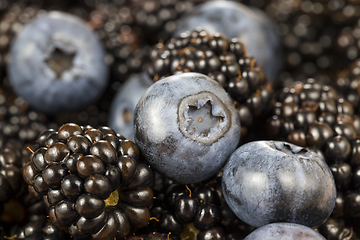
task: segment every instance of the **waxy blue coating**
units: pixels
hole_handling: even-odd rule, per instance
[[[134,141],[134,135],[135,133],[133,123],[134,113],[136,105],[148,88],[154,83],[146,72],[141,73],[132,75],[125,82],[118,91],[112,101],[109,113],[109,117],[108,121],[109,127],[129,140]],[[129,111],[131,114],[131,116],[125,116],[125,111]],[[131,119],[127,119],[127,117],[131,117]]]
[[[190,31],[199,27],[211,34],[215,32],[221,32],[228,38],[239,38],[245,44],[247,51],[250,55],[254,56],[258,63],[262,66],[270,81],[275,82],[279,80],[279,76],[283,67],[283,59],[281,38],[277,31],[276,26],[272,20],[261,10],[254,8],[250,8],[240,3],[233,1],[226,1],[216,0],[214,1],[207,1],[194,7],[180,18],[177,22],[177,29],[173,32],[173,37],[178,35],[186,31]]]
[[[155,170],[169,178],[181,183],[187,184],[202,181],[216,174],[224,164],[228,157],[236,148],[240,139],[240,121],[232,102],[228,95],[221,85],[207,76],[197,73],[182,73],[165,78],[156,82],[150,87],[136,106],[134,121],[135,131],[135,141],[147,161]],[[195,99],[203,94],[213,96],[215,100],[210,101],[217,101],[215,98],[222,102],[214,106],[212,110],[215,115],[224,111],[228,112],[225,119],[216,126],[227,126],[228,130],[219,137],[216,134],[222,131],[214,131],[207,136],[212,136],[209,141],[205,138],[199,140],[195,137],[190,137],[181,130],[181,119],[185,114],[179,114],[181,107],[185,101],[195,96]],[[218,107],[221,105],[225,107]]]
[[[108,67],[105,62],[105,53],[101,44],[95,33],[78,17],[62,12],[53,11],[40,16],[24,27],[11,47],[10,54],[10,62],[8,68],[9,75],[11,83],[16,93],[27,101],[34,108],[47,114],[54,114],[66,111],[77,110],[84,107],[98,99],[104,91],[108,81]],[[45,62],[56,48],[67,53],[75,53],[72,68],[64,72],[59,79],[56,76],[55,71]]]
[[[243,145],[236,150],[229,158],[224,167],[222,179],[222,186],[225,199],[229,206],[241,220],[255,227],[259,227],[272,222],[289,222],[296,223],[312,227],[316,227],[324,223],[331,213],[335,205],[336,195],[336,189],[334,179],[330,169],[324,160],[314,152],[297,146],[292,144],[278,141],[255,141]]]
[[[244,240],[326,240],[321,234],[310,228],[299,224],[289,223],[272,223],[261,227],[255,230],[247,236]]]

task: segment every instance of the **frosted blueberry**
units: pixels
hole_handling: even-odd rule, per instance
[[[180,18],[177,23],[177,28],[173,35],[174,36],[178,35],[186,31],[190,31],[199,27],[205,30],[211,34],[215,32],[220,32],[229,38],[239,38],[246,46],[248,53],[254,56],[261,65],[271,81],[276,81],[281,73],[283,63],[281,38],[277,32],[276,26],[270,18],[262,11],[254,8],[250,8],[240,3],[233,1],[225,1],[215,0],[205,2],[194,7]]]
[[[143,71],[143,73],[132,75],[121,87],[116,94],[114,99],[111,104],[108,123],[111,128],[129,140],[134,141],[134,134],[135,134],[133,125],[134,113],[136,105],[143,95],[153,82],[147,73]]]
[[[27,100],[32,107],[45,113],[50,114],[80,109],[95,101],[103,92],[107,84],[108,67],[105,62],[105,54],[100,42],[95,34],[82,20],[75,16],[65,13],[54,11],[42,15],[27,25],[19,35],[13,44],[10,51],[10,62],[8,68],[11,83],[16,93],[20,96]]]
[[[243,145],[231,154],[224,168],[222,180],[222,186],[225,199],[230,207],[239,218],[245,222],[255,227],[259,227],[272,222],[289,222],[296,223],[312,227],[318,226],[325,222],[331,213],[334,207],[336,198],[336,190],[333,176],[329,168],[323,159],[314,152],[298,146],[289,143],[277,141],[255,141]]]
[[[205,75],[197,73],[181,73],[158,81],[150,87],[136,106],[134,121],[135,133],[135,140],[149,164],[160,173],[180,183],[190,183],[202,181],[214,175],[223,165],[228,157],[236,148],[240,139],[240,122],[235,109],[225,90],[215,81]]]
[[[273,223],[261,227],[257,229],[247,236],[244,240],[295,240],[293,239],[300,240],[326,240],[321,234],[310,228],[299,224],[289,223]]]

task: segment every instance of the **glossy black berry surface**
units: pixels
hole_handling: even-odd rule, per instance
[[[37,139],[43,144],[35,152],[31,160],[24,168],[24,177],[29,189],[33,194],[42,196],[47,206],[49,218],[53,224],[69,233],[74,239],[99,239],[112,238],[123,239],[129,234],[131,228],[138,228],[146,226],[150,217],[149,208],[152,204],[153,192],[149,185],[153,177],[153,173],[149,166],[139,161],[139,151],[136,145],[132,142],[115,133],[112,129],[105,127],[97,129],[87,126],[81,127],[71,122],[62,126],[56,131],[47,131]]]

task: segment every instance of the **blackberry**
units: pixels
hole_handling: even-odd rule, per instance
[[[31,155],[27,148],[33,146],[32,142],[36,139],[39,134],[49,126],[48,120],[44,115],[30,109],[27,103],[22,99],[16,96],[5,86],[1,86],[0,89],[0,176],[0,190],[1,194],[0,205],[0,221],[5,224],[21,223],[34,216],[46,214],[45,207],[41,200],[33,198],[28,194],[24,180],[22,175],[23,167],[28,161],[29,156]]]
[[[58,227],[66,231],[75,239],[122,239],[126,237],[132,228],[140,228],[147,225],[150,217],[149,207],[152,205],[153,195],[152,189],[148,186],[153,178],[153,173],[149,166],[139,161],[140,154],[136,145],[132,142],[123,138],[108,127],[95,128],[68,123],[60,127],[57,131],[49,129],[38,138],[39,148],[35,151],[31,161],[26,164],[23,172],[25,181],[27,182],[29,191],[36,196],[42,196],[47,207],[50,220]]]
[[[148,68],[148,72],[151,78],[155,81],[171,75],[186,72],[198,72],[207,75],[220,83],[227,91],[234,102],[235,107],[239,114],[241,123],[242,136],[245,136],[248,129],[259,117],[264,115],[268,111],[273,95],[273,91],[271,83],[267,83],[266,77],[262,69],[257,66],[256,59],[247,54],[245,45],[237,39],[228,39],[220,33],[212,35],[201,29],[197,29],[190,32],[184,33],[164,43],[157,44],[151,52],[151,59],[152,65]]]
[[[45,240],[70,240],[71,238],[69,235],[65,234],[65,232],[53,224],[45,217],[45,218],[38,219],[31,221],[30,221],[20,228],[16,235],[16,239],[21,239],[30,240],[34,239]]]
[[[154,186],[154,204],[151,209],[151,220],[148,227],[138,230],[139,234],[148,234],[149,232],[156,231],[163,234],[168,234],[176,239],[185,239],[185,238],[202,240],[205,239],[242,239],[250,232],[255,229],[239,220],[226,203],[222,195],[221,182],[221,177],[220,175],[204,182],[189,185],[179,184],[159,175],[158,174]]]
[[[33,198],[28,194],[25,183],[22,176],[23,167],[26,163],[29,156],[28,151],[26,148],[27,145],[13,139],[6,140],[1,136],[1,140],[7,141],[1,146],[0,155],[0,190],[1,194],[0,205],[0,222],[4,224],[20,224],[30,218],[46,214],[45,206],[40,199]]]
[[[309,80],[294,83],[293,85],[285,88],[276,93],[277,102],[274,104],[272,116],[268,118],[266,124],[268,133],[273,139],[275,135],[280,140],[287,141],[314,150],[323,157],[328,164],[333,174],[338,194],[337,202],[332,216],[341,219],[345,219],[345,226],[353,222],[355,218],[360,216],[360,209],[358,209],[358,198],[359,194],[357,186],[357,174],[359,163],[358,159],[359,141],[359,116],[355,111],[352,103],[343,98],[335,89],[329,85],[324,85],[320,82],[314,79],[307,79]]]

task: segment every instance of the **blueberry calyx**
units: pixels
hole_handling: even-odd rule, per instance
[[[274,144],[276,149],[280,151],[288,154],[292,154],[296,155],[301,154],[305,154],[309,151],[305,148],[300,147],[293,145],[293,146],[283,142],[275,142]]]
[[[73,60],[77,53],[73,51],[69,52],[63,50],[59,47],[55,47],[51,52],[50,56],[48,56],[45,60],[49,67],[53,70],[55,74],[57,79],[61,78],[63,73],[71,69],[73,65]]]
[[[231,123],[230,113],[224,103],[219,100],[217,96],[209,92],[200,92],[200,93],[186,97],[181,101],[178,109],[179,123],[179,129],[186,137],[205,144],[210,144],[216,141],[224,135],[229,130]]]

